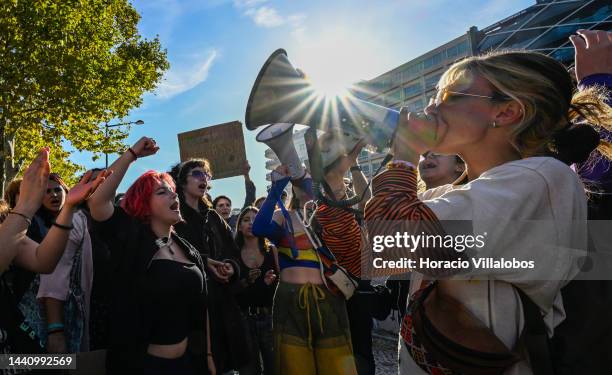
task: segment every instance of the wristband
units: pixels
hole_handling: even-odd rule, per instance
[[[68,226],[60,224],[56,222],[53,222],[52,225],[57,227],[63,230],[69,231],[73,229],[75,227],[72,225]]]
[[[16,211],[10,209],[9,214],[12,214],[20,216],[25,219],[29,227],[30,224],[31,226],[32,220],[32,219],[26,215]]]
[[[59,322],[55,322],[57,323],[52,323],[48,324],[47,329],[49,331],[56,330],[58,329],[63,330],[64,328],[64,324]]]
[[[134,160],[137,160],[138,159],[138,155],[135,152],[130,146],[127,150],[127,151],[131,153],[134,158]]]

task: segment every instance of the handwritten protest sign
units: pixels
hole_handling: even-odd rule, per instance
[[[211,164],[213,179],[218,179],[236,176],[243,174],[243,167],[246,160],[246,155],[242,124],[238,121],[234,121],[178,134],[178,137],[181,161],[188,160],[194,158],[203,158],[208,159]]]

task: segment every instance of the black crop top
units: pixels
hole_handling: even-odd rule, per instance
[[[112,271],[109,316],[109,340],[106,365],[108,374],[131,373],[143,373],[144,360],[150,340],[153,325],[152,318],[159,319],[158,305],[152,301],[152,291],[158,292],[149,285],[154,281],[149,281],[150,267],[158,261],[151,261],[159,249],[155,242],[157,238],[149,224],[130,216],[120,207],[115,207],[112,216],[104,222],[94,222],[94,228],[107,244],[111,257]],[[204,273],[205,256],[201,256],[193,246],[181,237],[173,235],[174,242],[180,245],[189,261],[196,264],[199,270]],[[205,335],[205,321],[207,305],[207,294],[205,286],[200,296],[201,302],[196,310],[201,312],[196,314],[195,331]],[[159,280],[174,284],[172,280],[165,275]],[[172,315],[178,319],[180,314],[176,313]],[[190,316],[184,316],[180,320],[185,320]],[[207,341],[203,340],[204,350]],[[185,330],[192,326],[188,324]],[[198,353],[201,348],[195,349]]]
[[[176,344],[184,340],[192,330],[196,328],[198,318],[197,314],[205,314],[201,306],[201,297],[204,286],[204,277],[196,264],[179,262],[168,259],[153,259],[146,275],[146,285],[144,298],[147,312],[150,316],[151,322],[148,343],[162,345]]]
[[[275,269],[275,264],[273,252],[271,250],[264,253],[264,261],[260,267],[261,273],[253,284],[248,284],[247,281],[250,268],[246,266],[240,257],[240,274],[245,283],[247,283],[247,287],[237,294],[237,299],[242,310],[250,307],[272,307],[274,294],[276,289],[276,283],[272,283],[271,285],[266,285],[264,281],[265,274],[270,270],[274,270],[278,278],[278,273]]]

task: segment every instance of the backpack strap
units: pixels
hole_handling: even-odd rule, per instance
[[[539,375],[550,375],[554,374],[546,327],[542,315],[538,306],[519,288],[515,286],[521,300],[523,307],[525,320],[525,324],[522,335],[522,338],[529,355],[529,360],[533,373]]]

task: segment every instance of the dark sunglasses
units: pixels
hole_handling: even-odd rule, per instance
[[[197,170],[195,170],[190,172],[189,176],[191,176],[197,179],[202,180],[210,181],[211,177],[211,175],[206,172]]]

